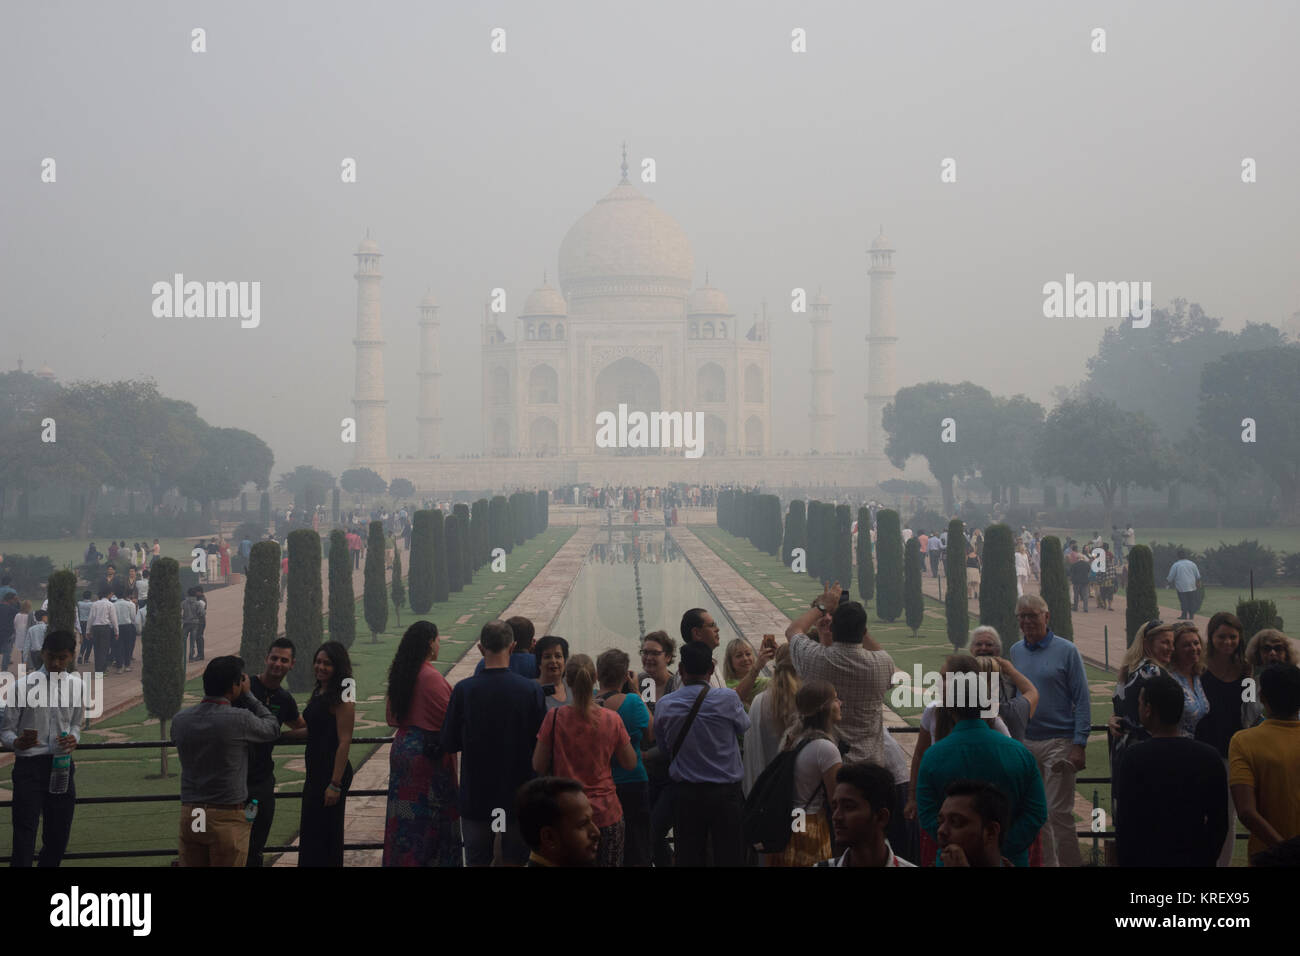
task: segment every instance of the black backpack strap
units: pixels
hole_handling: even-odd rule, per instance
[[[702,690],[688,715],[687,719],[673,744],[670,755],[670,763],[675,759],[684,741],[686,734],[694,721],[710,688],[707,684]]]

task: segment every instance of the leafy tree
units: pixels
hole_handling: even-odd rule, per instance
[[[391,585],[391,598],[394,605],[397,625],[401,627],[400,616],[400,611],[406,599],[406,593],[402,578],[402,566],[400,554],[401,549],[395,546]]]
[[[792,499],[789,504],[784,528],[784,536],[782,544],[782,561],[785,566],[790,567],[792,563],[792,553],[795,548],[806,548],[806,509],[805,502],[801,499]]]
[[[976,461],[982,480],[992,490],[994,500],[1002,500],[1002,489],[1007,489],[1011,496],[1011,504],[1018,504],[1018,487],[1029,485],[1033,464],[1034,452],[1039,440],[1044,420],[1044,410],[1041,405],[1020,394],[1012,398],[994,398],[992,412],[994,427],[989,429],[989,442],[976,450]]]
[[[462,546],[459,515],[453,512],[445,517],[444,528],[449,591],[455,593],[461,591],[463,584],[461,573]]]
[[[923,497],[930,492],[929,486],[922,482],[894,478],[886,480],[878,485],[881,491],[887,495],[894,496],[896,508],[901,514],[904,498]]]
[[[921,579],[922,573],[922,560],[918,538],[914,537],[907,541],[904,551],[904,593],[905,619],[915,638],[923,621],[924,613],[924,604]]]
[[[330,547],[328,559],[329,591],[328,601],[329,613],[329,637],[350,649],[356,638],[355,620],[355,601],[352,578],[352,561],[345,532],[336,528],[330,535]]]
[[[351,494],[372,495],[380,495],[388,490],[388,484],[378,473],[368,468],[353,468],[343,472],[339,479],[339,483],[345,491]]]
[[[281,550],[276,541],[260,541],[252,545],[247,569],[243,606],[242,630],[239,654],[250,668],[257,667],[266,657],[278,631],[280,596]],[[295,668],[309,669],[308,664],[295,660]],[[150,614],[152,610],[153,586],[150,587]],[[310,652],[305,649],[297,648],[299,656]]]
[[[1035,470],[1043,476],[1058,476],[1098,492],[1104,508],[1103,526],[1112,526],[1115,497],[1125,485],[1133,484],[1150,488],[1160,487],[1164,482],[1169,464],[1168,453],[1154,425],[1143,414],[1124,411],[1107,399],[1093,397],[1085,400],[1067,400],[1058,405],[1048,416],[1037,448]]]
[[[986,529],[981,574],[979,600],[981,625],[996,627],[1005,648],[1009,648],[1019,637],[1018,620],[1016,616],[1017,588],[1014,560],[1014,539],[1010,526],[998,523]]]
[[[945,513],[952,514],[956,509],[953,488],[953,479],[973,473],[981,450],[989,445],[993,430],[993,398],[987,390],[968,382],[952,385],[938,381],[899,389],[894,400],[883,411],[882,423],[888,437],[885,452],[894,466],[901,469],[911,457],[918,455],[925,458],[942,491]],[[955,441],[945,441],[943,422],[951,418],[955,424]]]
[[[433,510],[421,510],[414,513],[411,539],[409,581],[411,611],[418,615],[427,614],[432,607],[434,590],[434,556]]]
[[[179,567],[175,559],[161,557],[151,567],[148,610],[141,640],[142,667],[141,686],[146,714],[159,720],[160,740],[168,740],[167,722],[181,709],[185,680],[185,652],[181,625]],[[161,775],[168,776],[167,747],[161,750]]]
[[[949,522],[947,534],[948,544],[945,557],[948,590],[945,596],[945,611],[947,636],[955,651],[967,646],[969,638],[969,617],[965,538],[963,521],[955,518]]]
[[[295,695],[311,690],[315,685],[315,677],[310,663],[323,640],[321,564],[321,540],[317,532],[310,529],[298,529],[288,535],[288,574],[285,633],[308,665],[291,669],[288,676],[290,689]]]
[[[1054,634],[1073,641],[1071,601],[1071,590],[1067,575],[1067,569],[1061,540],[1055,536],[1045,536],[1040,543],[1040,592],[1049,609],[1049,625]]]
[[[311,507],[313,503],[323,503],[325,495],[334,485],[334,476],[330,473],[310,466],[300,465],[292,472],[282,474],[276,485],[276,489],[293,494],[296,508]]]
[[[379,635],[386,629],[388,596],[385,580],[385,554],[387,543],[381,521],[370,521],[364,575],[363,603],[365,619],[373,637],[371,643],[378,643]]]
[[[1158,618],[1160,613],[1153,572],[1152,552],[1146,545],[1133,546],[1128,555],[1129,572],[1126,594],[1126,637],[1128,646],[1132,644],[1139,629],[1148,621]]]
[[[868,507],[862,505],[858,511],[857,566],[857,582],[859,598],[865,606],[873,602],[875,591],[875,572],[872,553],[870,511]]]
[[[450,586],[447,543],[445,533],[444,516],[441,510],[435,509],[432,514],[434,565],[433,592],[434,602],[441,603],[447,601],[449,597]]]
[[[1281,509],[1289,523],[1300,521],[1300,417],[1296,412],[1300,405],[1300,344],[1226,356],[1206,365],[1201,376],[1199,419],[1202,430],[1210,437],[1211,448],[1218,452],[1217,459],[1224,461],[1248,460],[1270,477],[1279,487]],[[1246,418],[1254,421],[1255,441],[1242,441],[1247,429]]]
[[[397,478],[392,481],[388,488],[389,493],[397,500],[402,500],[411,498],[415,493],[415,488],[412,482],[405,478]]]
[[[877,537],[876,548],[878,568],[876,595],[876,605],[879,618],[891,623],[899,617],[903,610],[903,546],[899,514],[889,508],[877,512]]]
[[[178,477],[177,486],[180,494],[200,502],[205,518],[211,517],[212,501],[235,497],[246,483],[254,483],[264,488],[268,482],[274,456],[268,446],[258,437],[241,429],[208,427],[199,438],[200,453],[194,465],[186,472]]]

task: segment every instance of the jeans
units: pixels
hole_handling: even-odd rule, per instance
[[[186,637],[189,656],[190,660],[204,659],[204,651],[201,625],[196,622],[184,625],[184,630]]]
[[[250,784],[248,788],[248,801],[258,800],[258,813],[252,824],[246,866],[251,868],[263,866],[263,850],[266,844],[275,813],[275,780],[272,776],[263,781]]]
[[[708,842],[712,841],[714,867],[743,867],[745,859],[742,823],[744,800],[741,783],[696,783],[674,782],[675,804],[674,828],[676,847],[676,867],[701,867],[706,865]]]
[[[119,666],[124,668],[130,665],[133,656],[136,640],[136,631],[135,624],[129,625],[119,625],[119,638],[117,644],[117,653],[116,662]]]
[[[1082,866],[1082,860],[1076,829],[1074,810],[1076,769],[1067,761],[1072,744],[1071,738],[1055,738],[1043,740],[1024,740],[1025,744],[1036,759],[1043,780],[1048,810],[1047,822],[1041,831],[1042,839],[1043,866]]]
[[[1078,604],[1082,600],[1082,611],[1086,613],[1088,609],[1089,586],[1085,583],[1081,585],[1076,583],[1073,586],[1074,601],[1072,605],[1072,610],[1078,610]]]
[[[617,796],[623,809],[625,829],[622,865],[626,867],[648,867],[651,863],[651,821],[648,782],[642,782],[616,784]]]
[[[40,867],[58,867],[68,844],[75,806],[75,762],[71,765],[67,793],[55,795],[48,792],[54,756],[48,755],[15,758],[12,771],[13,794],[12,818],[13,822],[13,846],[11,867],[31,867],[34,858],[38,824],[43,816],[42,846],[38,862]]]
[[[461,826],[467,866],[490,866],[493,862],[497,833],[493,829],[492,820],[472,820],[462,817]],[[519,825],[514,813],[510,811],[504,819],[505,830],[499,834],[501,838],[501,858],[504,865],[521,866],[527,862],[530,854],[529,847],[524,843]]]

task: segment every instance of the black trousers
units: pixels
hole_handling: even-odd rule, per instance
[[[745,859],[742,819],[744,806],[743,790],[740,783],[693,783],[677,782],[672,785],[675,791],[674,828],[676,851],[676,867],[702,867],[707,865],[707,846],[712,842],[714,866],[738,867],[744,865]]]
[[[623,860],[623,867],[649,867],[652,861],[651,842],[651,820],[648,781],[616,784],[617,795],[623,810],[625,829],[625,838]]]
[[[43,818],[42,845],[38,861],[40,867],[58,867],[68,846],[75,806],[75,762],[71,766],[67,793],[57,795],[50,794],[48,790],[53,761],[52,755],[15,758],[12,775],[13,793],[12,819],[13,833],[12,867],[30,867],[34,861],[38,825]]]
[[[111,661],[111,650],[114,639],[114,628],[109,625],[97,625],[92,628],[94,647],[94,671],[105,674]]]
[[[259,811],[252,825],[246,867],[263,867],[263,851],[267,841],[274,817],[275,809],[275,780],[273,776],[263,781],[248,784],[248,800],[258,799]]]
[[[1180,605],[1180,618],[1184,616],[1189,620],[1194,618],[1193,608],[1195,604],[1196,591],[1184,592],[1179,590],[1178,594]]]
[[[124,668],[131,663],[136,643],[136,628],[134,624],[127,625],[119,624],[119,638],[117,644],[116,664]]]

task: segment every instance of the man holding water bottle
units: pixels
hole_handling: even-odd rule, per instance
[[[12,867],[30,867],[36,857],[37,830],[44,816],[43,842],[38,861],[40,867],[58,867],[67,848],[75,806],[75,769],[70,756],[78,745],[83,717],[82,679],[73,669],[77,636],[63,629],[46,634],[42,647],[42,667],[22,678],[13,688],[11,700],[7,694],[0,699],[0,706],[8,705],[0,716],[0,743],[14,750],[12,819],[13,823]]]

